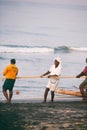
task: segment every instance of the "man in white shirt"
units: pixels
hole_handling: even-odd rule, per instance
[[[45,104],[49,90],[51,91],[51,102],[53,102],[54,98],[54,93],[58,85],[59,75],[60,77],[61,71],[61,59],[59,58],[55,58],[54,61],[54,65],[52,65],[48,71],[42,75],[41,74],[41,78],[42,78],[47,75],[48,78],[50,78],[48,82],[47,86],[45,90],[44,97],[44,101],[43,101]]]

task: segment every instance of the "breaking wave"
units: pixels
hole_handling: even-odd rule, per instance
[[[39,53],[50,52],[54,52],[54,49],[47,47],[37,47],[39,46],[34,47],[22,46],[0,46],[0,52],[5,53]]]
[[[46,46],[33,46],[35,47],[29,46],[24,46],[10,45],[1,45],[0,48],[0,53],[56,53],[60,52],[64,53],[62,52],[68,53],[72,51],[78,51],[87,52],[87,47],[75,47],[61,46],[55,48],[51,48]]]

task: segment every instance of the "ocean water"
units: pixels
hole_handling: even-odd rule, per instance
[[[54,57],[60,57],[62,61],[62,76],[75,76],[81,72],[86,65],[85,60],[87,56],[87,19],[87,0],[74,0],[76,1],[68,0],[41,0],[0,0],[0,69],[0,101],[5,99],[2,93],[2,87],[3,81],[1,80],[2,76],[3,69],[11,62],[9,62],[12,57],[16,59],[19,70],[18,76],[38,76],[46,72],[50,67],[53,63]],[[44,90],[47,84],[48,80],[47,78],[21,78],[17,79],[14,87],[14,92],[13,99],[30,99],[34,98],[43,99]],[[78,90],[79,85],[83,79],[69,78],[61,78],[59,82],[59,89]],[[20,90],[20,94],[18,95],[15,94],[16,90]],[[56,94],[56,98],[62,95]],[[50,92],[48,96],[50,98]]]

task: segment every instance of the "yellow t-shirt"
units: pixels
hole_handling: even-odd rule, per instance
[[[7,66],[4,71],[3,74],[7,79],[16,79],[16,76],[18,72],[18,69],[15,64],[10,64],[12,65]]]

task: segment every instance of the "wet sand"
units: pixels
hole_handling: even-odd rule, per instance
[[[75,101],[65,101],[61,100],[63,101],[56,101],[52,103],[48,102],[44,104],[45,103],[38,102],[34,103],[36,102],[16,102],[14,101],[13,103],[9,104],[4,103],[0,103],[0,130],[87,130],[87,102],[79,101],[81,100]]]

